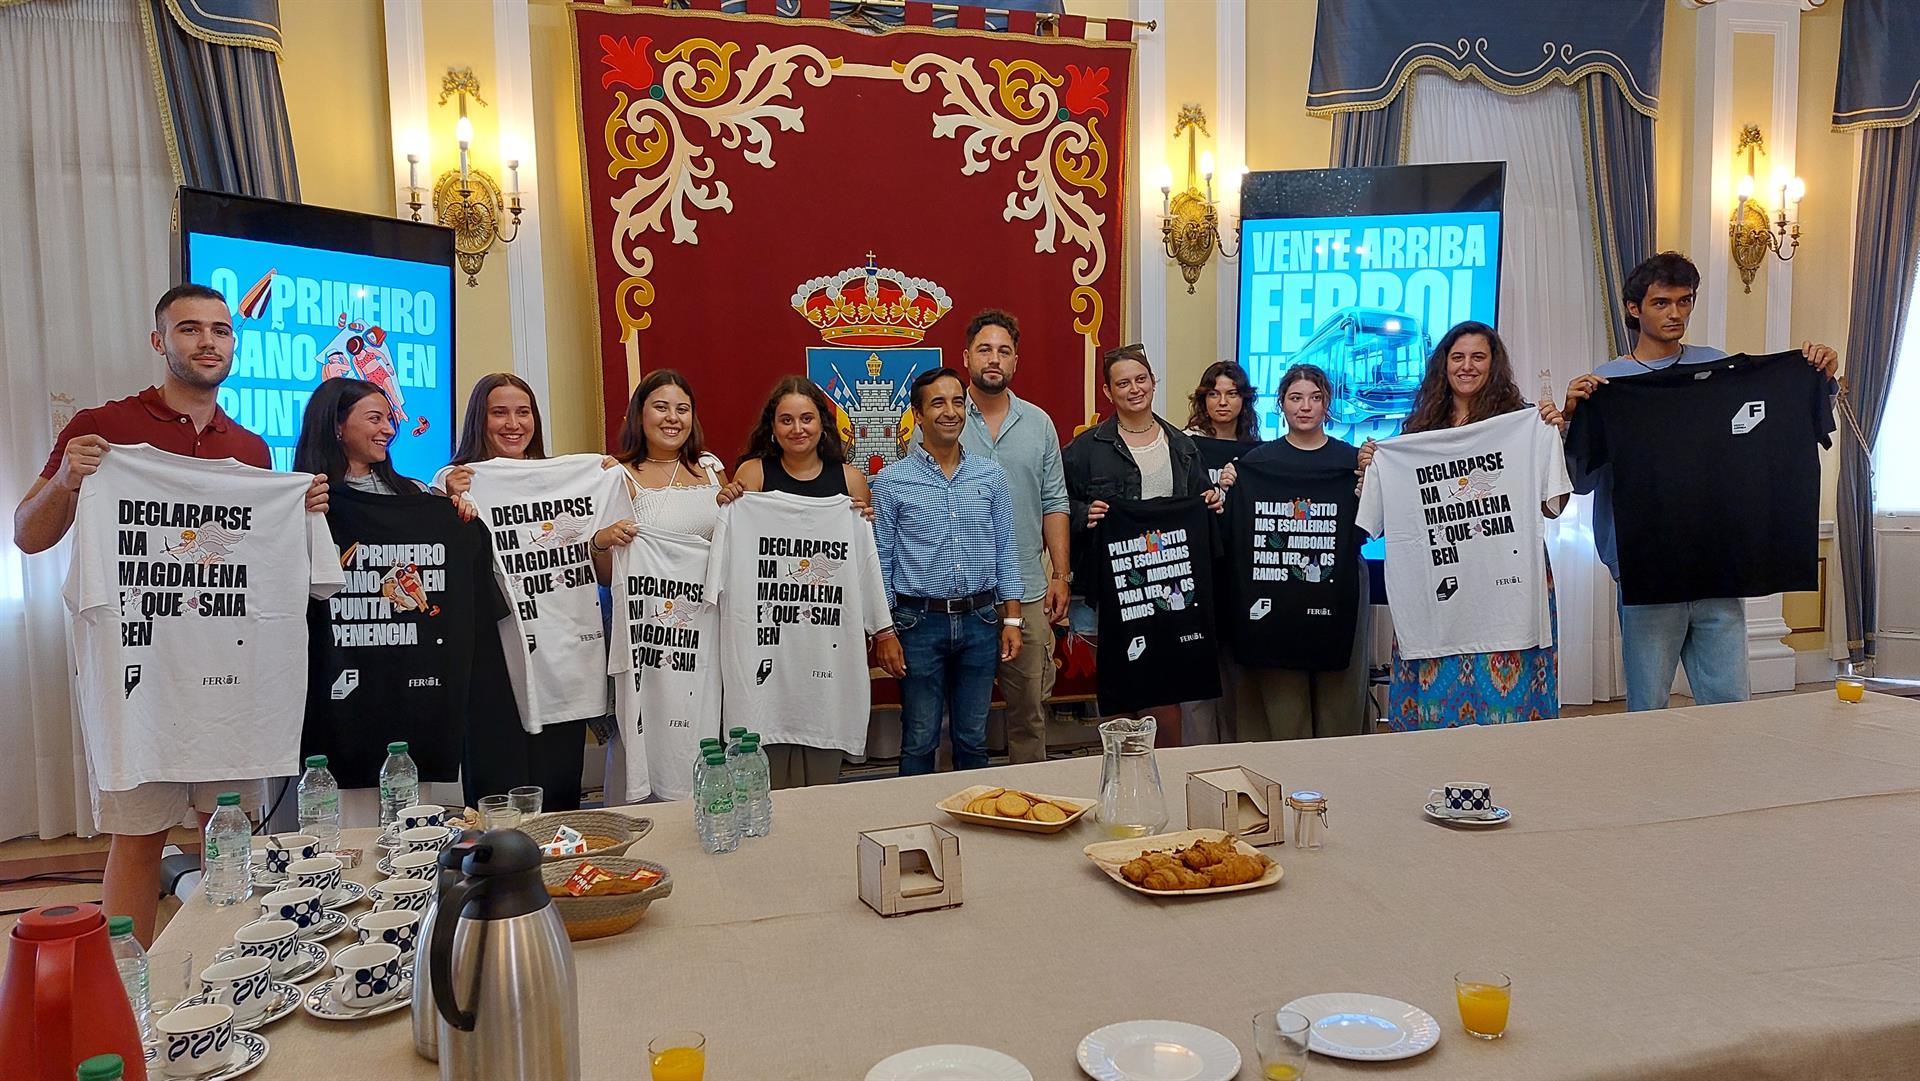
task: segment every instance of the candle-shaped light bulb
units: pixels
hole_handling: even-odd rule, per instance
[[[414,153],[408,153],[406,156],[409,167],[409,189],[418,189],[417,176],[417,172],[419,161],[419,156]]]
[[[1798,218],[1799,206],[1804,197],[1806,188],[1803,180],[1796,176],[1789,181],[1787,192],[1787,198],[1794,204],[1795,218]]]
[[[1744,202],[1752,197],[1755,185],[1753,177],[1749,174],[1741,177],[1737,185],[1737,195],[1740,201]]]
[[[463,115],[458,120],[456,126],[456,139],[458,144],[460,159],[460,170],[463,178],[469,173],[469,152],[473,137],[473,129],[470,119]]]
[[[518,159],[510,159],[507,163],[510,175],[510,194],[517,195],[520,193],[520,186],[518,178]]]
[[[1201,152],[1200,161],[1200,171],[1203,177],[1210,180],[1216,170],[1213,156],[1210,151]]]

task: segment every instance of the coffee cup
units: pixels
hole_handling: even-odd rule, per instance
[[[339,975],[333,983],[333,994],[339,1004],[350,1009],[366,1009],[389,1001],[397,994],[401,981],[402,962],[400,948],[390,943],[375,942],[351,946],[335,954],[334,963]]]
[[[359,943],[385,943],[399,947],[403,960],[415,952],[421,912],[404,909],[391,909],[363,914],[353,923]]]
[[[1486,817],[1495,811],[1490,785],[1483,782],[1449,782],[1444,788],[1431,790],[1429,794],[1429,801],[1436,805],[1436,810],[1447,817],[1474,818]]]
[[[158,1040],[157,1063],[163,1075],[173,1078],[193,1078],[226,1067],[232,1062],[234,1043],[234,1011],[230,1006],[216,1002],[175,1009],[153,1021]]]
[[[399,832],[426,826],[439,826],[444,824],[446,811],[444,807],[438,805],[420,804],[401,809],[395,817]]]
[[[242,926],[234,933],[234,945],[222,953],[235,958],[263,957],[268,960],[274,976],[283,976],[295,967],[301,956],[298,950],[298,924],[290,920],[278,919],[261,919]]]
[[[268,893],[261,901],[264,918],[292,921],[301,930],[309,929],[321,921],[323,910],[321,890],[311,886],[294,886]]]
[[[393,878],[432,879],[436,877],[439,858],[439,851],[406,852],[393,856],[389,861]]]
[[[323,904],[333,903],[339,897],[343,866],[341,860],[331,855],[323,855],[290,863],[288,871],[289,879],[295,886],[309,886],[321,890]]]
[[[397,835],[401,852],[437,852],[451,842],[456,831],[449,827],[438,825],[413,827],[402,831]]]
[[[270,874],[285,875],[290,864],[296,861],[312,858],[320,854],[320,841],[316,836],[299,834],[278,834],[267,837],[268,846],[264,851],[264,868]]]
[[[219,961],[201,972],[201,992],[210,999],[233,1008],[235,1022],[244,1024],[258,1018],[267,1008],[273,993],[269,958],[254,956]]]
[[[375,911],[404,910],[423,912],[433,903],[438,884],[432,880],[394,877],[383,880],[372,887]]]

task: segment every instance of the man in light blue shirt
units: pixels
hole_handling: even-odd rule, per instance
[[[1065,621],[1069,594],[1069,510],[1058,435],[1050,416],[1040,407],[1018,398],[1009,387],[1017,370],[1020,330],[1012,314],[989,308],[974,316],[967,325],[965,358],[970,378],[966,422],[959,441],[967,453],[996,461],[1006,473],[1013,504],[1015,541],[1021,567],[1026,613],[1020,655],[999,667],[998,682],[1004,701],[1008,756],[1013,764],[1046,760],[1047,701],[1054,683],[1052,623]]]
[[[966,421],[966,383],[952,370],[938,368],[918,376],[911,388],[911,403],[922,441],[905,457],[888,465],[872,481],[875,538],[896,633],[905,658],[906,675],[900,682],[903,733],[900,772],[905,776],[933,772],[942,717],[950,719],[956,770],[988,766],[986,727],[996,669],[1021,653],[1023,579],[1015,545],[1012,501],[1003,469],[989,458],[965,453],[959,440]]]
[[[1618,606],[1629,711],[1666,708],[1678,665],[1684,664],[1691,694],[1698,705],[1742,701],[1749,697],[1748,640],[1743,599],[1715,598],[1682,603]],[[1633,349],[1571,382],[1563,412],[1567,416],[1601,384],[1681,364],[1707,363],[1728,356],[1722,349],[1682,343],[1694,305],[1700,278],[1696,266],[1678,252],[1663,252],[1642,262],[1628,276],[1623,291],[1627,327],[1637,332]],[[1620,577],[1614,527],[1612,475],[1608,466],[1590,469],[1573,457],[1568,461],[1576,492],[1594,494],[1596,552],[1617,583]],[[1809,363],[1830,376],[1839,360],[1832,348],[1808,342],[1802,346]]]

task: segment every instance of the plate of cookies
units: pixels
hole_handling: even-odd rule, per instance
[[[998,786],[978,785],[963,790],[937,803],[937,808],[962,821],[1028,832],[1052,834],[1066,829],[1096,805],[1096,801],[1041,794]]]
[[[1238,837],[1220,830],[1202,829],[1090,844],[1083,851],[1111,879],[1137,892],[1161,896],[1199,896],[1264,888],[1280,882],[1284,872],[1279,864]]]

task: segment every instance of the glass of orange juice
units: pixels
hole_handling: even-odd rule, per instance
[[[1304,1015],[1292,1010],[1267,1010],[1253,1017],[1256,1049],[1264,1081],[1304,1081],[1309,1049],[1311,1021]]]
[[[666,1032],[653,1039],[648,1046],[652,1081],[703,1081],[705,1036],[695,1031]]]
[[[1503,972],[1466,970],[1455,974],[1456,1001],[1463,1025],[1469,1034],[1480,1039],[1493,1040],[1503,1037],[1508,1024],[1511,996],[1511,979]]]
[[[1842,675],[1836,679],[1836,693],[1839,700],[1846,703],[1855,704],[1863,701],[1866,688],[1866,683],[1864,679],[1856,676],[1848,675]]]

